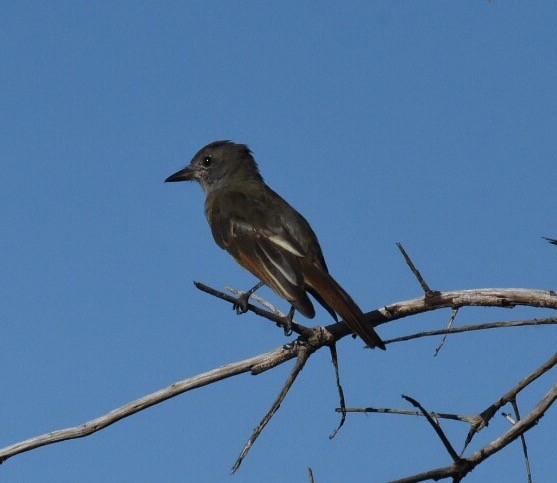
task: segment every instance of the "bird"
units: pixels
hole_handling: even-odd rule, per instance
[[[258,284],[239,298],[235,306],[238,313],[247,312],[247,302],[252,293],[264,284],[271,288],[277,295],[290,303],[291,307],[285,326],[285,333],[289,329],[295,310],[311,320],[316,314],[308,293],[323,306],[336,321],[338,314],[351,331],[362,339],[368,347],[385,349],[384,343],[370,324],[365,322],[365,315],[352,298],[330,274],[317,237],[307,220],[286,201],[265,183],[251,150],[245,145],[226,140],[212,142],[198,151],[187,166],[166,178],[165,182],[195,181],[200,184],[206,196],[204,211],[216,244],[230,254],[237,262],[260,280]]]

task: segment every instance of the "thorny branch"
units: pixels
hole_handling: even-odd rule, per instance
[[[77,426],[50,432],[28,439],[0,449],[0,463],[18,454],[43,446],[67,440],[88,436],[140,411],[183,393],[245,372],[256,374],[261,373],[298,356],[296,345],[289,344],[252,358],[229,364],[175,383],[165,388],[126,404],[106,414]],[[460,307],[467,305],[476,306],[507,306],[526,305],[536,307],[557,309],[557,293],[548,291],[521,289],[480,289],[460,291],[441,292],[425,304],[422,298],[399,302],[365,314],[371,322],[377,325],[393,320],[454,304]],[[349,334],[347,329],[341,322],[322,328],[312,342],[315,346],[313,350],[317,350]],[[461,328],[463,330],[478,330],[484,328],[514,326],[518,323],[508,322]],[[388,344],[417,337],[441,334],[445,331],[432,331],[428,333],[384,341]],[[274,322],[275,315],[250,304],[249,309]],[[536,321],[522,321],[517,325],[527,325],[531,323],[555,324],[557,319],[544,319]],[[218,297],[231,301],[236,299],[216,290]],[[316,334],[315,329],[309,329],[312,335],[309,340]],[[198,284],[203,291],[208,291],[204,285]],[[460,328],[451,328],[452,333],[458,332]],[[476,431],[480,430],[486,424],[479,424]]]
[[[481,450],[466,458],[461,457],[475,434],[487,426],[498,410],[508,403],[512,404],[516,417],[513,428],[523,423],[516,402],[516,396],[531,383],[557,365],[557,352],[544,363],[486,409],[477,415],[461,415],[433,412],[426,413],[418,402],[406,396],[402,396],[419,407],[420,412],[386,408],[346,408],[345,412],[369,412],[425,416],[436,431],[455,462],[449,467],[415,475],[398,481],[411,482],[452,477],[457,479],[461,479],[478,464],[485,459],[478,456]],[[451,419],[469,423],[471,427],[460,456],[456,454],[444,434],[439,434],[440,428],[435,419]],[[516,433],[514,437],[504,437],[511,434],[509,431],[495,442],[484,448],[491,448],[492,453],[498,451],[518,437],[521,438],[528,478],[531,482],[531,474],[526,444],[524,438],[524,432],[538,421],[531,418],[531,424],[524,431]],[[557,384],[549,394],[538,404],[534,410],[547,398],[547,403],[542,412],[537,412],[540,418],[553,402],[557,396]]]
[[[530,384],[552,368],[557,364],[557,352],[547,361],[525,378],[518,384],[482,412],[479,416],[478,420],[472,425],[465,442],[463,452],[465,451],[475,434],[488,425],[490,421],[500,408],[515,399],[518,393],[520,392]]]
[[[297,376],[312,353],[325,346],[333,348],[336,342],[350,333],[346,325],[341,322],[324,327],[310,328],[293,323],[292,328],[299,336],[296,341],[255,357],[226,365],[181,381],[124,405],[106,414],[80,425],[47,433],[0,449],[0,463],[15,455],[43,446],[66,440],[85,437],[107,427],[124,418],[183,393],[248,371],[255,375],[264,372],[293,358],[297,358],[297,363],[275,402],[246,445],[235,465],[235,471],[258,435],[278,408]],[[447,307],[454,310],[466,306],[485,306],[510,308],[520,305],[533,307],[557,309],[557,292],[523,289],[484,289],[441,292],[431,290],[402,247],[398,245],[407,263],[425,291],[424,297],[395,303],[367,313],[365,322],[375,326],[420,313]],[[422,474],[419,478],[442,477],[449,474],[458,479],[481,461],[523,433],[535,424],[553,402],[557,393],[557,385],[546,396],[525,418],[520,420],[499,439],[466,459],[457,461],[450,467]],[[515,322],[487,324],[420,333],[389,340],[384,343],[393,343],[420,337],[488,328],[548,324],[556,323],[555,318]],[[238,299],[195,281],[197,288],[218,298],[234,304]],[[249,310],[276,323],[283,323],[282,316],[248,303]],[[472,435],[486,425],[492,416],[490,412],[498,407],[497,403],[483,413],[471,431]],[[337,382],[343,415],[339,429],[344,419],[345,413],[342,390],[337,371]],[[511,401],[520,388],[511,396],[505,395],[500,401]]]
[[[396,483],[410,483],[431,480],[438,480],[444,478],[452,478],[458,482],[483,461],[509,444],[537,424],[544,415],[548,408],[554,403],[557,398],[557,382],[536,405],[527,416],[519,421],[510,429],[494,441],[486,445],[475,452],[467,458],[463,458],[449,466],[440,468],[425,472],[402,479],[396,481]]]
[[[456,308],[468,306],[498,307],[511,308],[518,306],[557,309],[557,292],[531,289],[524,289],[486,288],[481,289],[440,292],[434,292],[427,300],[423,297],[402,301],[365,313],[366,322],[375,327],[396,320],[434,310],[445,308]],[[530,325],[557,324],[557,317],[514,322],[510,321],[451,328],[449,333],[457,333],[467,331],[494,328]],[[329,342],[337,341],[351,333],[343,321],[326,326],[322,328],[331,335]],[[236,298],[199,282],[194,282],[197,288],[222,300],[234,303]],[[276,323],[282,322],[281,316],[248,303],[248,310],[260,316]],[[384,341],[386,344],[410,339],[447,333],[447,328],[435,331],[422,332]],[[293,324],[293,331],[301,335],[310,334],[315,330],[298,324]]]

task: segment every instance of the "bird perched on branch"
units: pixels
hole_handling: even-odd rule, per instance
[[[236,307],[238,313],[246,312],[248,297],[263,284],[269,286],[276,294],[285,299],[291,304],[291,309],[285,321],[285,331],[289,331],[295,309],[308,318],[314,318],[315,311],[308,292],[338,321],[336,314],[340,315],[348,327],[369,346],[385,349],[385,345],[370,324],[365,322],[364,314],[350,296],[330,275],[316,235],[306,219],[264,182],[252,153],[246,145],[225,141],[217,141],[207,145],[198,152],[187,167],[168,177],[165,182],[174,182],[191,180],[199,182],[206,195],[205,213],[216,243],[225,250],[242,266],[262,281],[239,298]]]

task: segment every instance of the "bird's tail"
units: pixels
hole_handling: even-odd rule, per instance
[[[332,310],[340,315],[350,330],[360,337],[369,347],[378,347],[385,350],[386,348],[383,342],[371,325],[365,322],[364,314],[347,292],[336,282],[330,274],[311,262],[307,262],[303,269],[304,279],[305,283],[315,291]]]

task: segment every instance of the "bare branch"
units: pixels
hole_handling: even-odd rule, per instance
[[[428,285],[423,278],[421,274],[417,269],[412,261],[403,247],[401,243],[395,243],[402,254],[407,264],[414,275],[420,284],[426,295],[435,292],[430,289]]]
[[[486,288],[481,289],[440,292],[436,292],[426,300],[425,297],[395,303],[366,314],[366,320],[376,326],[389,321],[441,308],[455,308],[467,306],[485,306],[511,308],[517,306],[524,306],[557,309],[557,293],[553,291],[548,291],[528,289],[520,289]]]
[[[345,408],[345,413],[356,413],[360,412],[365,413],[393,414],[398,415],[418,416],[423,417],[423,413],[419,411],[414,411],[402,409],[366,407],[364,408]],[[430,416],[435,419],[446,419],[459,421],[474,424],[479,416],[462,415],[447,413],[429,412]],[[336,408],[336,412],[342,412],[341,408]]]
[[[124,405],[106,414],[77,426],[50,432],[0,449],[0,462],[18,454],[43,446],[61,441],[88,436],[142,410],[193,389],[239,374],[249,371],[253,374],[259,374],[299,355],[300,344],[292,343],[255,357],[230,364],[184,380]],[[481,289],[449,292],[435,292],[429,297],[398,302],[366,314],[366,321],[375,326],[397,319],[444,307],[483,306],[511,307],[519,305],[557,309],[557,293],[550,291],[519,289]],[[312,329],[296,324],[295,328],[303,337],[303,342],[311,352],[315,351],[324,346],[329,346],[341,338],[351,333],[342,322]],[[196,282],[197,288],[234,304],[235,298]],[[275,322],[283,322],[280,317],[250,304],[248,309]],[[478,424],[476,431],[486,424],[490,417],[487,410],[484,415],[486,423]],[[547,319],[533,323],[555,323],[555,319]],[[450,330],[455,333],[464,329],[459,328]],[[512,326],[511,323],[500,326]],[[476,327],[466,330],[478,330]]]
[[[280,309],[255,293],[251,293],[253,294],[249,297],[254,300],[271,312],[282,318],[288,314],[283,313]],[[225,286],[225,289],[235,295],[240,296],[247,292],[239,290],[229,286]]]
[[[398,481],[422,481],[426,479],[436,479],[450,477],[458,481],[463,477],[485,458],[477,461],[478,456],[485,448],[475,453],[465,460],[462,455],[475,433],[488,425],[489,421],[501,407],[510,402],[513,406],[516,416],[516,421],[508,415],[503,414],[515,426],[523,424],[516,402],[516,395],[530,384],[557,364],[557,352],[543,364],[521,381],[518,384],[480,414],[469,416],[432,412],[426,413],[423,407],[416,401],[406,396],[402,396],[420,408],[420,412],[383,408],[346,408],[344,412],[369,412],[410,415],[421,415],[427,418],[439,435],[454,461],[452,466],[417,475]],[[456,454],[440,430],[438,423],[433,420],[437,418],[458,420],[471,424],[471,428],[460,456],[456,460],[454,456]],[[492,453],[497,451],[517,437],[522,438],[528,478],[531,482],[531,473],[527,449],[523,434],[538,421],[532,419],[532,414],[537,414],[540,419],[545,410],[550,406],[557,396],[557,384],[536,407],[530,414],[530,426],[519,433],[512,439],[508,439],[508,432],[496,441],[497,444],[491,449]],[[540,406],[544,400],[548,401],[545,406]],[[501,439],[505,444],[497,443]]]
[[[555,383],[541,400],[536,405],[532,410],[525,418],[520,420],[510,429],[500,437],[491,443],[485,446],[471,455],[468,459],[477,463],[481,462],[489,456],[498,451],[532,427],[539,421],[549,407],[554,403],[557,398],[557,383]]]
[[[525,462],[528,483],[532,483],[532,478],[531,471],[528,454],[528,450],[526,442],[524,433],[520,435],[520,436]],[[516,417],[517,421],[521,419],[520,413],[517,402],[515,397],[511,402],[511,403],[515,412]]]
[[[434,357],[436,357],[443,346],[448,336],[448,334],[452,332],[452,328],[457,314],[459,309],[455,308],[452,312],[449,322],[445,330],[446,332],[439,345],[436,349],[434,355]]]
[[[543,417],[548,408],[554,403],[557,396],[557,383],[556,383],[526,417],[517,422],[518,423],[494,441],[486,445],[474,453],[469,457],[456,462],[449,466],[435,469],[402,479],[396,481],[396,483],[405,483],[418,482],[432,479],[437,480],[445,478],[461,479],[483,461],[509,444],[537,424],[539,420]]]
[[[255,367],[268,364],[269,368],[296,357],[296,353],[283,347],[274,350],[249,359],[229,364],[184,380],[175,383],[165,388],[124,405],[107,414],[77,426],[50,432],[0,449],[0,463],[13,456],[42,446],[66,440],[84,437],[90,435],[142,410],[191,390],[240,374],[251,371]]]
[[[448,329],[448,328],[430,331],[426,331],[390,339],[385,339],[384,342],[386,344],[405,341],[425,337],[447,334],[454,334],[472,331],[483,330],[498,328],[505,328],[544,325],[553,325],[557,324],[557,318],[545,318],[543,319],[532,319],[516,321],[507,321],[486,323],[473,325],[469,325]]]
[[[329,439],[333,439],[344,424],[346,419],[346,408],[345,403],[344,392],[341,384],[339,371],[338,364],[338,358],[335,344],[329,345],[331,354],[332,361],[335,371],[337,390],[338,390],[340,407],[337,412],[341,412],[342,416],[338,426],[329,437]]]
[[[267,413],[263,418],[259,424],[254,430],[251,436],[233,466],[232,473],[235,473],[239,468],[243,460],[249,451],[254,442],[279,408],[286,395],[307,361],[312,352],[305,347],[300,350],[295,366],[287,379],[281,391],[273,404]]]
[[[366,322],[375,327],[394,320],[429,311],[447,307],[456,308],[467,306],[486,306],[511,308],[515,306],[526,306],[557,309],[557,293],[553,291],[547,291],[527,289],[509,289],[488,288],[482,289],[441,292],[433,291],[429,296],[395,303],[370,312],[365,314]],[[329,343],[340,339],[352,333],[342,321],[323,327],[331,336]],[[199,282],[193,282],[198,289],[232,304],[236,302],[236,298],[207,286]],[[248,309],[258,315],[280,324],[284,322],[282,318],[274,313],[262,309],[249,303]],[[299,324],[293,324],[293,330],[302,335],[309,335],[312,329]],[[420,336],[443,334],[447,332],[436,332],[426,333]],[[520,325],[536,325],[556,322],[540,322]],[[390,340],[391,343],[409,339],[399,338]],[[454,329],[450,331],[455,333],[463,331],[462,329]],[[466,330],[479,330],[472,328]]]
[[[479,419],[471,428],[468,434],[464,446],[463,453],[477,432],[478,432],[488,425],[490,421],[499,409],[510,402],[515,399],[517,394],[534,381],[557,364],[557,352],[547,361],[520,382],[513,388],[496,401],[481,413]]]
[[[223,292],[219,291],[200,282],[194,281],[195,287],[204,292],[231,303],[234,304],[237,302],[237,297],[233,297]],[[260,316],[268,319],[282,326],[284,323],[284,318],[270,311],[267,311],[248,303],[247,309]],[[296,323],[292,322],[291,329],[295,332],[301,335],[308,335],[311,333],[312,329]]]
[[[440,426],[430,415],[417,400],[405,395],[402,395],[403,398],[419,409],[422,414],[427,420],[433,428],[448,452],[454,462],[459,462],[461,458],[459,456],[456,452],[446,436],[442,430]]]

